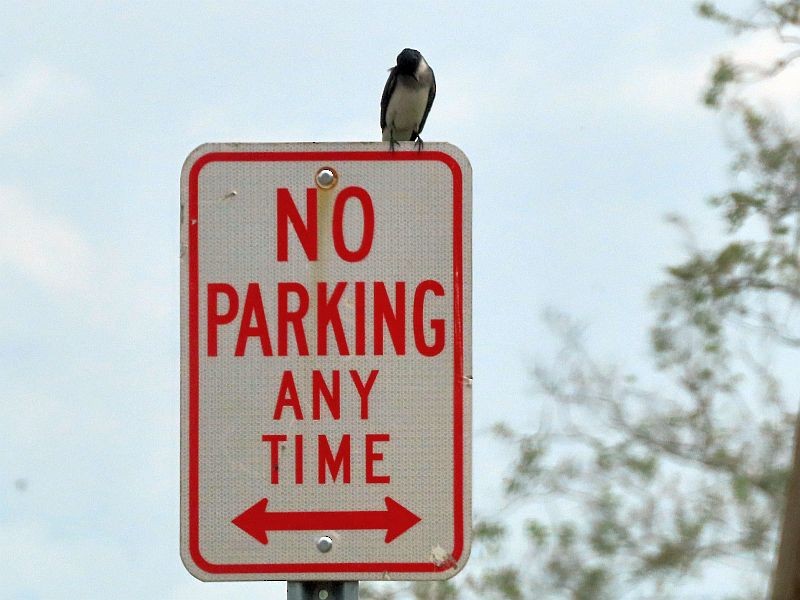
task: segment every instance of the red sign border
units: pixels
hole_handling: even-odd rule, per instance
[[[442,151],[308,151],[212,151],[198,157],[192,165],[189,175],[188,221],[189,289],[189,412],[188,543],[190,556],[197,567],[210,574],[357,573],[433,573],[447,571],[460,561],[465,549],[464,520],[464,384],[463,229],[463,175],[461,167],[455,158]],[[453,509],[454,547],[447,562],[438,565],[432,562],[294,563],[215,564],[206,560],[200,551],[199,528],[199,279],[198,232],[199,177],[203,167],[215,162],[289,162],[399,161],[439,161],[449,168],[453,176],[453,330],[454,356],[453,391],[453,483]]]

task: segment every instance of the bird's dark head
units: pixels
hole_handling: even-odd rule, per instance
[[[397,64],[398,72],[405,75],[414,76],[422,58],[421,53],[417,50],[409,48],[405,48],[397,57]]]

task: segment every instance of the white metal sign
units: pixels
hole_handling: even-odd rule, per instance
[[[450,144],[427,143],[422,151],[406,148],[391,152],[381,143],[207,144],[189,154],[181,178],[181,471],[181,555],[189,571],[202,580],[291,580],[444,579],[464,567],[470,542],[471,260],[471,167],[462,152]]]

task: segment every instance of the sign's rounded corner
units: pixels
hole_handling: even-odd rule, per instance
[[[201,554],[199,548],[189,548],[182,545],[180,553],[181,560],[186,570],[196,579],[203,582],[215,581],[218,578],[211,576],[213,575],[210,569],[212,566]]]
[[[472,169],[471,163],[465,152],[458,146],[449,142],[440,142],[436,144],[439,147],[440,151],[448,155],[456,161],[465,173],[471,173]]]
[[[451,571],[448,572],[448,578],[455,576],[464,569],[470,557],[472,546],[471,541],[471,537],[467,537],[464,541],[463,547],[459,557],[455,561],[455,563],[452,567]]]
[[[462,542],[457,542],[452,552],[448,553],[440,548],[437,560],[434,561],[433,579],[447,580],[452,578],[462,571],[466,565],[470,557],[471,549],[471,535],[468,534]]]
[[[218,150],[219,144],[204,142],[197,146],[189,152],[183,163],[181,171],[181,179],[186,182],[193,167],[202,156],[214,152]]]

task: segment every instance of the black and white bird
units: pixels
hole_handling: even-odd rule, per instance
[[[436,85],[433,71],[418,50],[406,48],[397,57],[397,65],[391,68],[382,94],[380,122],[383,141],[389,141],[392,151],[398,141],[416,141],[420,150],[423,142],[419,136],[423,129],[436,94]]]

